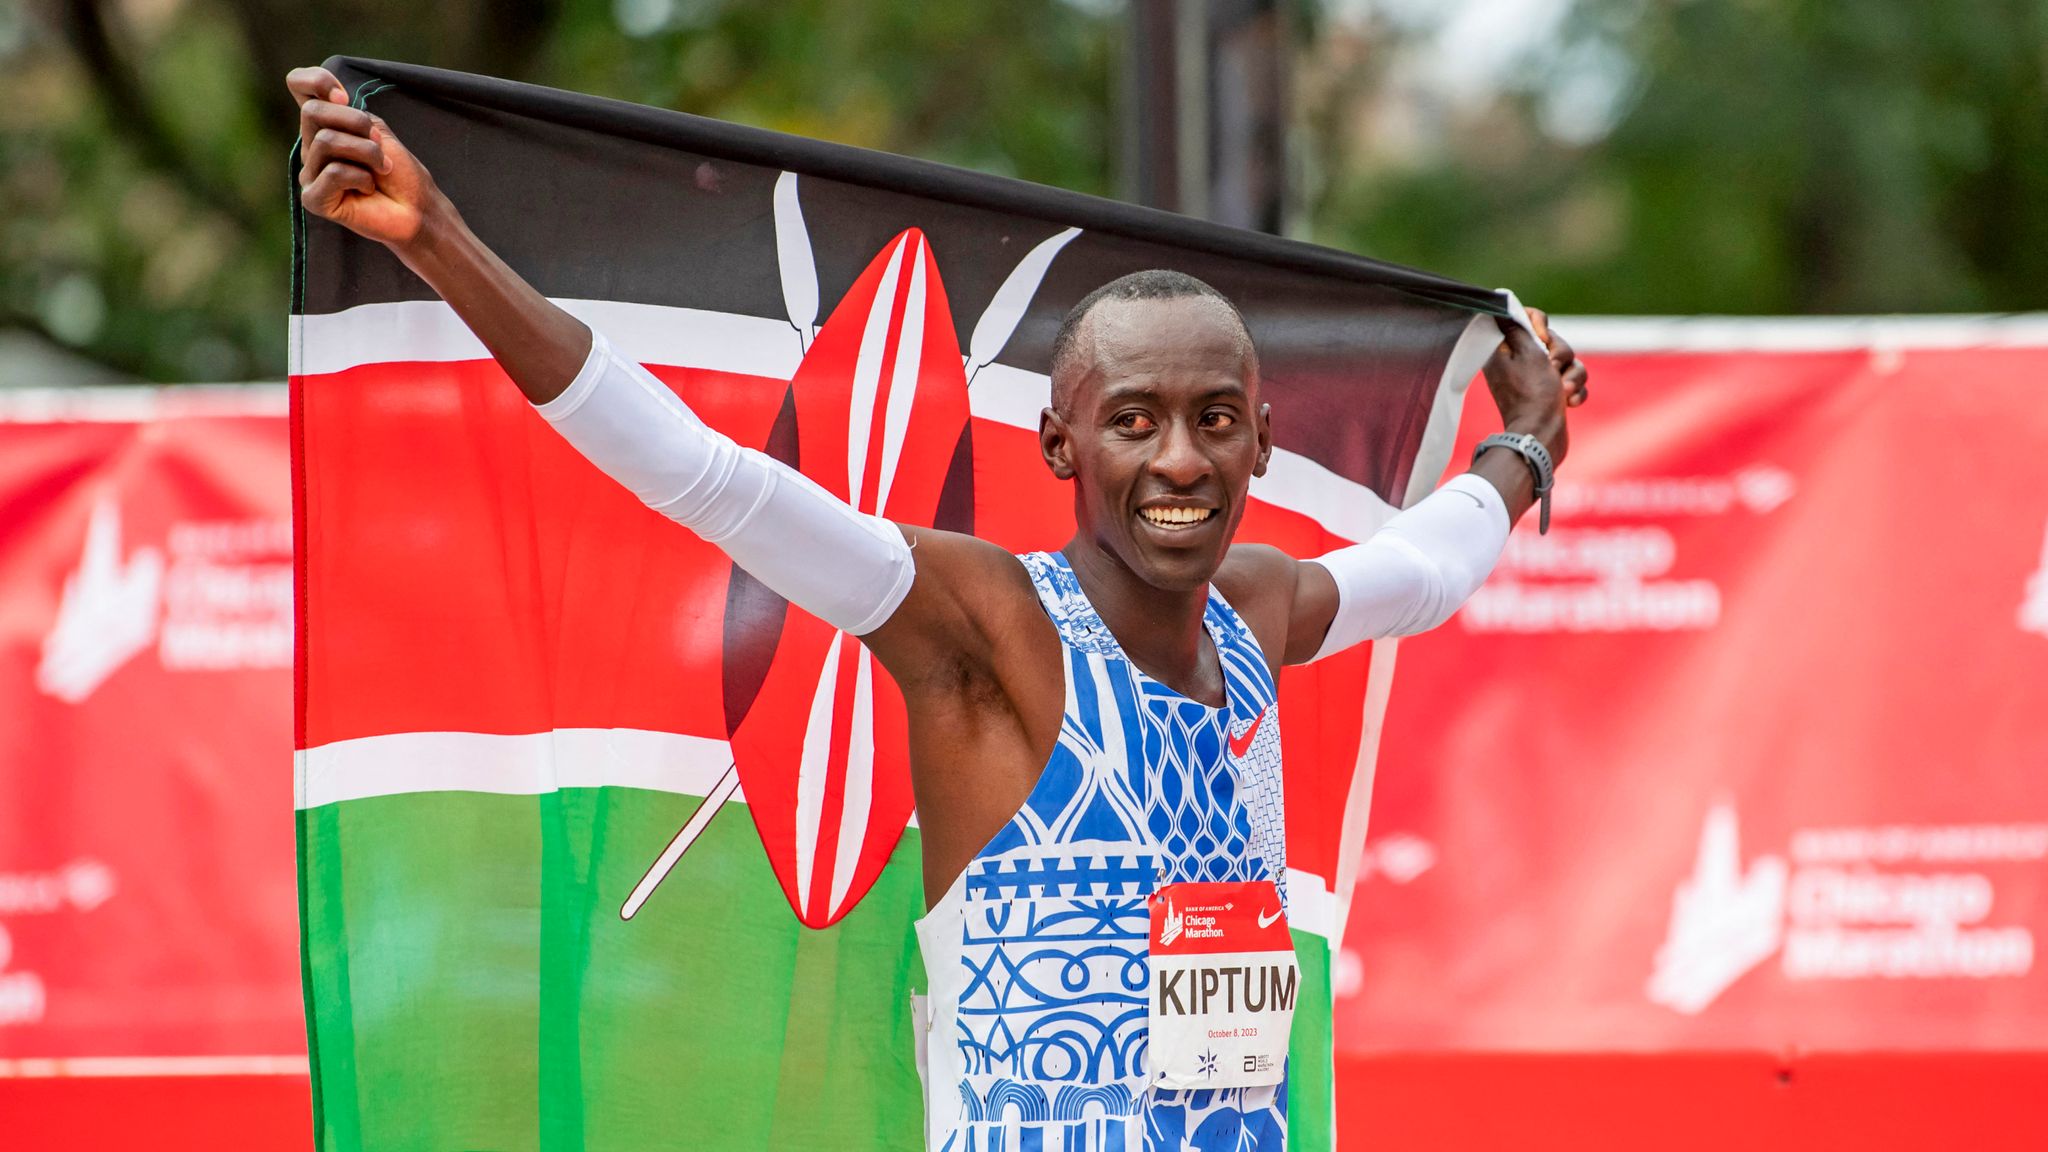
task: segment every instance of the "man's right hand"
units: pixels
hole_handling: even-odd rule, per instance
[[[294,69],[285,80],[300,108],[301,204],[307,212],[341,225],[362,236],[399,250],[419,236],[429,206],[439,194],[429,173],[380,118],[350,106],[346,92],[333,73],[319,66]]]
[[[381,118],[351,106],[342,84],[324,67],[293,69],[286,82],[300,108],[301,202],[306,211],[387,246],[413,273],[425,281],[475,334],[532,403],[544,404],[565,388],[585,362],[593,342],[584,324],[546,299],[476,237],[424,167]]]

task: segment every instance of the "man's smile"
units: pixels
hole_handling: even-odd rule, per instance
[[[1177,506],[1140,507],[1138,514],[1140,518],[1153,527],[1168,531],[1184,531],[1198,527],[1212,519],[1217,510],[1211,507]]]

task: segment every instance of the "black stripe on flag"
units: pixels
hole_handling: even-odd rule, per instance
[[[1240,304],[1257,340],[1278,442],[1399,503],[1449,349],[1474,313],[1502,314],[1499,294],[1414,270],[1320,247],[1040,185],[618,101],[412,65],[337,56],[326,65],[419,155],[477,233],[544,294],[786,318],[775,252],[773,189],[781,171],[797,172],[818,279],[820,322],[877,252],[906,226],[923,229],[938,260],[963,351],[975,321],[1024,252],[1070,226],[1083,232],[1060,252],[996,362],[1044,373],[1059,320],[1083,294],[1118,275],[1145,268],[1172,267],[1207,280]],[[322,220],[304,220],[298,312],[320,315],[367,303],[431,299],[431,291],[383,249]]]

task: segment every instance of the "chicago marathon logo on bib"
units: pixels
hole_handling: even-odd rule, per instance
[[[1299,972],[1278,889],[1270,880],[1246,882],[1184,883],[1161,886],[1151,899],[1149,1051],[1155,1084],[1175,1090],[1247,1087],[1277,1084],[1283,1079]]]

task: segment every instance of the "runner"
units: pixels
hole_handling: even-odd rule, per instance
[[[1074,481],[1076,534],[1060,553],[1015,557],[977,538],[865,517],[792,470],[709,429],[666,386],[533,289],[473,235],[428,173],[380,119],[353,107],[331,72],[307,67],[287,77],[300,106],[304,208],[385,245],[453,308],[547,420],[588,459],[651,506],[709,540],[776,593],[866,643],[900,686],[906,703],[928,906],[917,928],[930,981],[927,1140],[933,1150],[1008,1146],[1032,1132],[1068,1149],[1285,1148],[1285,1054],[1297,971],[1287,938],[1277,669],[1443,622],[1487,576],[1517,518],[1543,493],[1566,446],[1565,409],[1584,400],[1586,373],[1563,340],[1503,323],[1504,342],[1484,370],[1508,432],[1485,443],[1473,467],[1357,545],[1306,561],[1231,540],[1273,445],[1254,344],[1238,309],[1205,283],[1165,270],[1128,275],[1089,294],[1068,315],[1053,345],[1051,406],[1041,415],[1040,450],[1055,476]]]

